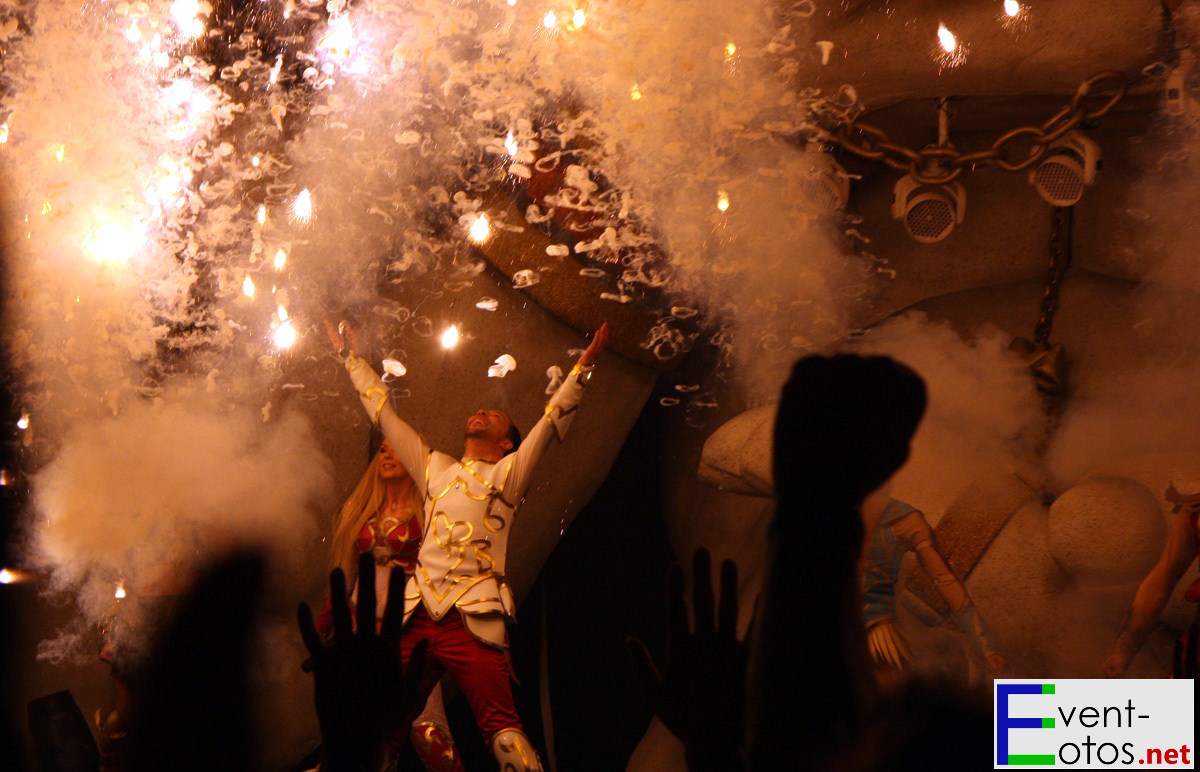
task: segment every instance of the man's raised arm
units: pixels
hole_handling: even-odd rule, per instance
[[[360,349],[357,333],[350,325],[345,325],[345,340],[337,327],[325,319],[325,326],[335,350],[340,355],[348,345],[344,363],[364,408],[374,424],[379,426],[384,436],[391,445],[394,452],[420,490],[424,492],[424,474],[430,451],[423,438],[407,423],[396,414],[389,403],[387,387],[366,360],[354,353]]]
[[[591,342],[560,387],[549,400],[543,416],[531,430],[512,457],[511,466],[504,488],[505,495],[515,503],[524,495],[534,468],[552,438],[563,439],[575,417],[585,386],[597,359],[605,348],[608,338],[608,326],[605,322],[595,333]]]

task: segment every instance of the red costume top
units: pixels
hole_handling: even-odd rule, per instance
[[[403,524],[396,517],[385,517],[381,522],[378,514],[370,518],[363,526],[356,541],[356,547],[359,553],[370,551],[374,553],[376,565],[377,617],[381,617],[387,600],[387,586],[391,568],[395,566],[401,566],[407,576],[411,576],[415,568],[421,540],[421,528],[414,512]],[[316,619],[316,626],[321,636],[327,636],[332,628],[332,614],[330,602],[327,598],[323,609]],[[352,608],[357,598],[357,583],[351,598]]]

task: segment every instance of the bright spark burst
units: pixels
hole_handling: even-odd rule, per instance
[[[324,36],[320,38],[318,46],[334,57],[349,58],[352,54],[354,43],[353,30],[347,15],[343,14],[335,18],[331,23],[329,29]]]
[[[491,228],[485,213],[480,213],[478,217],[471,222],[469,236],[472,241],[478,244],[485,242],[489,237],[491,232]]]
[[[6,568],[0,570],[0,584],[7,585],[13,583],[16,578],[15,574]]]
[[[952,54],[958,45],[957,39],[954,35],[945,25],[940,23],[937,33],[940,45],[944,52]]]
[[[1022,8],[1018,0],[1004,0],[1004,12],[1009,17],[1016,17],[1021,13]]]
[[[2,123],[4,124],[0,124],[0,144],[5,144],[8,142],[9,132],[9,127],[7,123]]]
[[[968,51],[967,45],[959,40],[943,23],[939,22],[937,34],[938,42],[934,52],[934,57],[941,68],[951,68],[959,66],[965,61]]]
[[[735,57],[737,50],[737,46],[732,42],[728,42],[725,47],[725,57],[726,61],[731,61]]]
[[[274,256],[274,266],[276,271],[282,271],[286,265],[287,257],[286,251],[281,248],[277,250]]]
[[[115,223],[105,222],[94,228],[86,242],[85,246],[92,258],[100,262],[111,263],[126,263],[145,246],[147,239],[144,229],[132,226],[123,226]]]
[[[255,298],[256,292],[256,287],[251,277],[247,275],[244,280],[242,286],[242,291],[244,295],[252,300]]]
[[[57,144],[54,149],[54,154],[57,161],[61,163],[64,159],[65,155],[65,144]]]
[[[642,93],[639,87],[636,83],[631,87],[630,94],[630,98],[634,101],[638,101],[642,99]]]
[[[281,350],[286,350],[291,348],[295,343],[298,337],[297,333],[290,321],[283,321],[275,330],[273,336],[274,342],[277,348]]]
[[[257,223],[261,225],[265,224],[267,217],[267,210],[265,205],[259,205],[256,216]]]
[[[452,325],[443,332],[440,340],[442,347],[447,350],[452,349],[460,342],[460,333],[456,325]]]
[[[313,207],[311,193],[308,188],[304,188],[297,196],[293,202],[291,208],[292,216],[295,221],[302,223],[307,223],[311,221],[313,217]]]
[[[729,209],[730,201],[728,194],[724,191],[719,191],[716,205],[718,210],[723,213]]]
[[[575,9],[572,16],[571,25],[570,25],[572,29],[578,29],[583,27],[587,23],[587,18],[583,9]]]
[[[43,204],[40,210],[40,214],[45,215],[49,214],[52,210],[52,205],[50,201],[46,199]]]
[[[519,146],[511,130],[510,129],[504,142],[504,146],[510,157],[515,157],[519,150]]]
[[[16,424],[19,429],[24,430],[28,428],[30,424],[30,415],[26,412],[19,417]]]
[[[126,590],[123,581],[119,581],[116,585],[114,596],[117,599],[122,599],[126,597]]]
[[[261,157],[258,155],[254,155],[251,160],[251,165],[256,168],[260,166],[261,162]]]
[[[544,16],[542,20],[543,26],[547,29],[554,29],[557,23],[557,17],[553,10],[549,10]]]
[[[9,485],[9,477],[6,469],[0,469],[0,487]]]
[[[170,9],[170,13],[181,34],[190,37],[196,37],[204,33],[204,24],[196,17],[200,14],[199,0],[175,0]]]
[[[142,39],[142,34],[136,20],[132,20],[130,26],[126,31],[125,36],[130,43],[137,43]]]

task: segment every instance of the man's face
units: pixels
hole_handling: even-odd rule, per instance
[[[497,443],[511,443],[508,438],[508,433],[512,426],[511,418],[503,411],[492,409],[481,409],[469,417],[466,429],[466,437],[488,440]]]

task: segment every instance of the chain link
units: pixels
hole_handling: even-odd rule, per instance
[[[949,146],[931,146],[918,150],[893,142],[885,130],[870,124],[857,122],[846,113],[834,139],[846,150],[867,160],[882,161],[891,168],[908,172],[921,184],[945,184],[958,178],[964,170],[992,164],[1005,171],[1016,172],[1027,170],[1041,160],[1050,144],[1060,139],[1083,122],[1095,120],[1110,112],[1124,96],[1128,85],[1123,75],[1116,71],[1102,71],[1082,82],[1068,104],[1039,126],[1020,126],[1003,134],[987,149],[964,154]],[[1088,101],[1100,97],[1104,100],[1089,110]],[[1018,151],[1018,145],[1029,147],[1022,158]]]
[[[1038,320],[1034,332],[1034,343],[1038,350],[1048,349],[1051,331],[1059,302],[1063,278],[1070,267],[1072,247],[1071,243],[1073,212],[1072,207],[1055,207],[1053,214],[1052,236],[1050,242],[1050,259],[1047,267],[1045,287]]]

